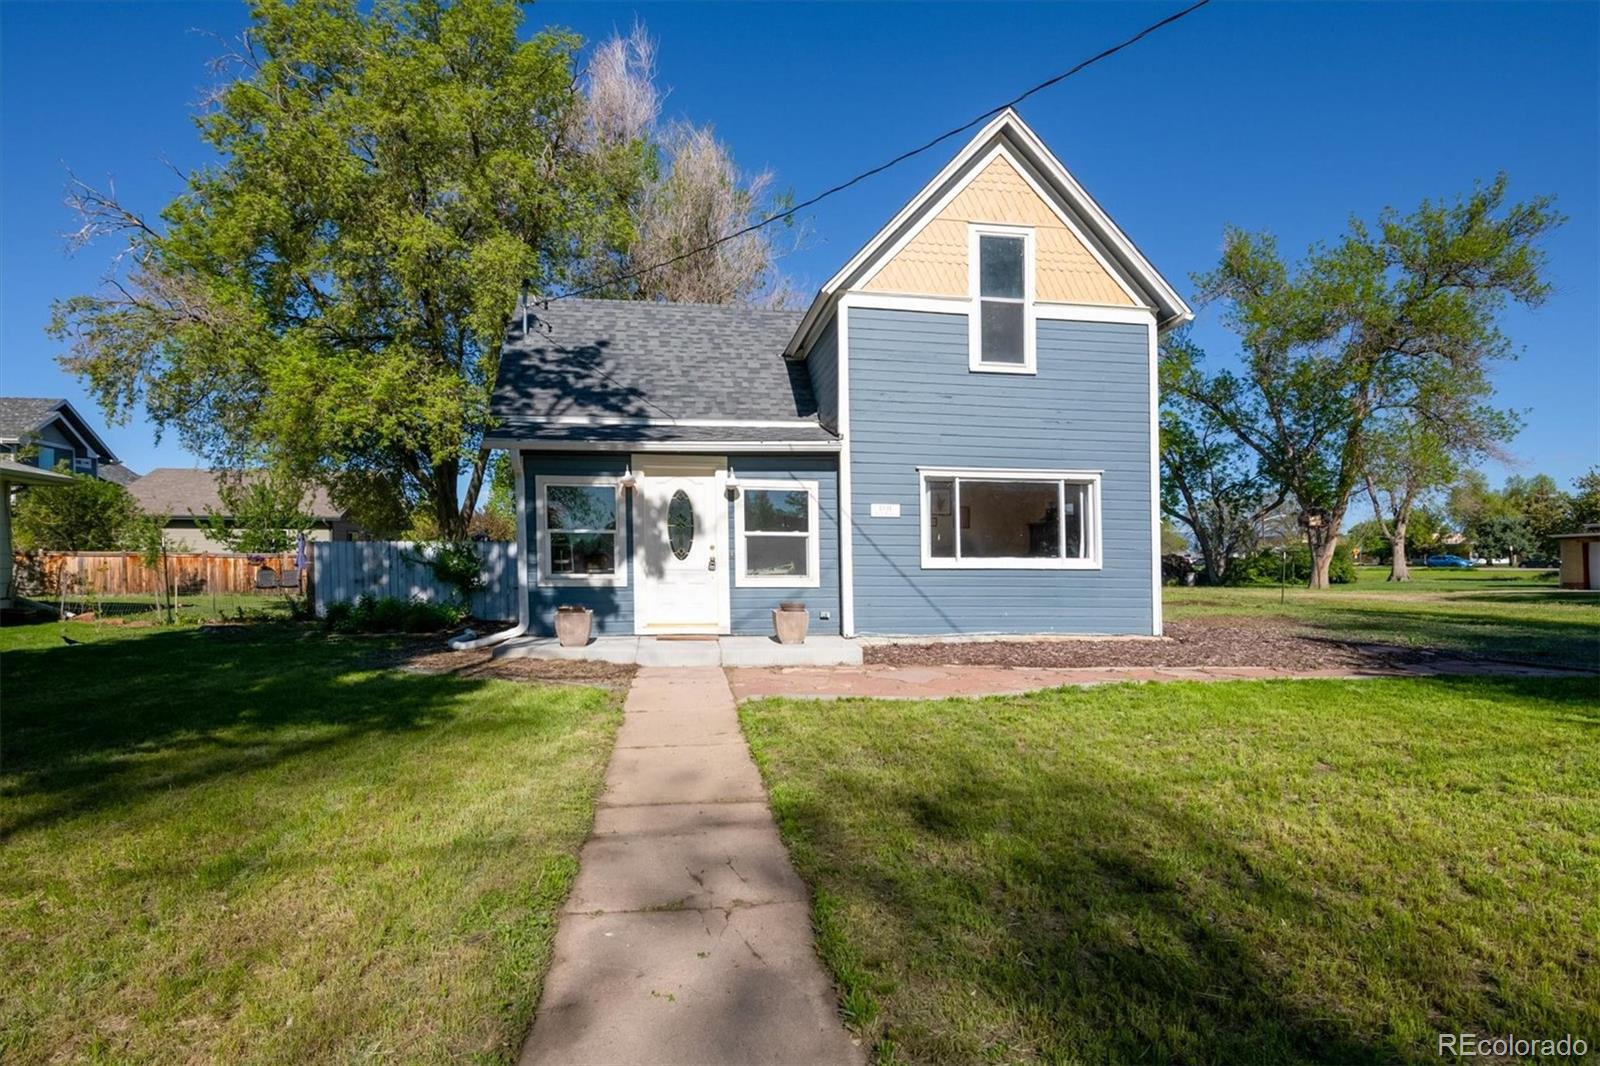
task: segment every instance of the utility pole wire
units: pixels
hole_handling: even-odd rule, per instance
[[[861,182],[886,171],[976,126],[1036,94],[1129,47],[1157,31],[1176,22],[1208,4],[1212,0],[1197,0],[1190,5],[1153,23],[1131,36],[1080,62],[1071,68],[1031,87],[1009,100],[991,108],[965,123],[942,133],[922,144],[856,175],[780,212],[773,214],[703,245],[654,264],[614,276],[543,300],[545,305],[554,300],[578,297],[619,283],[637,278],[712,250],[721,245],[793,215]]]

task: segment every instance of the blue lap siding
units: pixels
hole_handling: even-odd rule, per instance
[[[816,399],[819,420],[826,428],[838,432],[838,385],[837,376],[838,354],[837,319],[828,322],[806,355],[806,365],[813,394]]]
[[[735,543],[729,553],[731,590],[731,631],[736,634],[770,634],[774,631],[771,611],[781,601],[804,601],[810,613],[810,633],[840,633],[840,607],[837,462],[832,455],[785,455],[775,456],[735,455],[730,457],[731,470],[740,482],[798,480],[818,483],[819,585],[815,588],[740,588],[736,582],[743,545]],[[737,500],[730,504],[727,527],[731,538],[735,536]],[[829,616],[826,620],[820,616],[825,610]]]
[[[729,561],[731,631],[736,634],[772,634],[771,611],[779,601],[801,600],[811,612],[811,633],[839,633],[840,611],[837,460],[832,454],[802,455],[733,455],[729,461],[734,475],[742,481],[816,481],[818,489],[819,585],[815,588],[739,588],[737,582],[740,544],[725,545],[722,557]],[[539,585],[537,521],[537,504],[540,478],[555,476],[621,476],[629,469],[630,457],[625,453],[564,454],[525,452],[523,457],[526,498],[530,628],[535,635],[553,635],[555,607],[568,604],[586,606],[594,611],[594,632],[600,635],[632,635],[634,631],[634,595],[636,576],[631,569],[633,538],[631,493],[624,493],[625,509],[621,551],[630,568],[627,585],[612,587],[548,586]],[[728,504],[728,537],[733,539],[737,501]]]
[[[632,553],[632,502],[630,493],[623,493],[625,514],[619,516],[619,564],[625,560],[629,568],[628,585],[615,587],[545,586],[539,583],[537,520],[538,485],[540,477],[613,475],[619,477],[629,469],[629,455],[622,453],[564,454],[525,452],[523,456],[527,526],[524,540],[528,553],[527,569],[531,633],[544,636],[553,635],[555,608],[561,605],[587,606],[594,612],[593,631],[598,635],[632,635],[634,631]]]
[[[1149,326],[1050,320],[1038,322],[1036,375],[974,373],[969,371],[967,317],[961,314],[854,308],[847,310],[855,625],[859,634],[1095,633],[1148,635],[1153,629]],[[918,467],[1102,470],[1102,570],[922,569]],[[900,504],[900,518],[871,518],[873,503]]]

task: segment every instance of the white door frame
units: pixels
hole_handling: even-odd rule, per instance
[[[731,628],[731,577],[726,490],[728,478],[728,460],[724,455],[636,453],[630,456],[630,468],[635,480],[632,514],[632,564],[634,591],[634,631],[636,635],[669,635],[674,632],[691,633],[699,632],[689,627],[677,628],[652,617],[654,593],[658,584],[651,579],[646,563],[647,533],[641,527],[640,487],[652,475],[709,479],[710,484],[711,514],[708,537],[715,554],[718,620],[716,633],[727,634]]]

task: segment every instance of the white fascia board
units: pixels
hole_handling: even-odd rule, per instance
[[[649,426],[717,428],[797,428],[818,426],[816,421],[805,418],[753,420],[698,418],[677,419],[621,416],[538,416],[517,417],[516,422],[544,425],[611,426]]]
[[[484,448],[531,452],[561,451],[566,452],[601,451],[607,452],[721,453],[834,453],[840,450],[839,441],[663,441],[542,441],[535,439],[486,438],[482,443]]]

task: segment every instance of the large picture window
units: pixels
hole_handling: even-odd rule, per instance
[[[973,303],[969,319],[970,370],[1032,374],[1036,366],[1033,321],[1033,231],[1014,227],[973,226],[969,232],[969,282]]]
[[[738,548],[737,584],[743,587],[819,587],[819,539],[816,482],[807,481],[763,481],[742,483],[735,507],[735,531]]]
[[[1100,567],[1099,472],[952,470],[920,470],[922,513],[922,564],[924,568],[1092,569]]]
[[[537,527],[539,570],[541,584],[606,585],[626,585],[626,571],[621,534],[621,517],[624,512],[621,486],[616,478],[548,477],[538,479]]]

